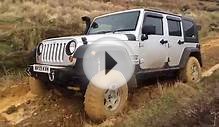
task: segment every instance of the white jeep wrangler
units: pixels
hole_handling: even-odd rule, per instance
[[[128,95],[128,88],[136,88],[141,80],[146,78],[155,76],[158,77],[171,74],[178,75],[183,82],[198,82],[201,77],[201,69],[202,63],[197,28],[196,24],[190,19],[177,15],[165,12],[147,9],[132,9],[108,14],[97,17],[92,21],[89,17],[82,17],[82,20],[86,22],[86,29],[84,35],[48,39],[39,43],[35,51],[36,62],[33,65],[29,65],[26,72],[31,76],[30,81],[30,87],[33,94],[40,94],[44,92],[44,88],[48,84],[60,85],[66,88],[70,86],[74,87],[79,86],[80,90],[85,92],[85,111],[90,118],[94,120],[103,120],[109,116],[117,114],[122,111],[126,103]],[[121,40],[133,50],[133,54],[129,54],[131,60],[135,67],[132,78],[119,88],[112,90],[98,88],[88,79],[84,73],[83,67],[84,53],[90,45],[94,44],[95,41],[104,37],[112,37]],[[117,76],[117,78],[125,78],[122,76]]]

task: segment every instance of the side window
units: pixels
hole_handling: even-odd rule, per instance
[[[144,22],[143,25],[146,26],[154,26],[155,28],[155,35],[163,35],[163,23],[162,18],[149,16],[145,16]]]
[[[184,36],[184,40],[188,42],[194,42],[194,43],[198,42],[198,33],[196,25],[191,21],[189,20],[184,19],[182,22],[183,24]]]
[[[195,38],[195,31],[194,24],[190,21],[185,20],[184,19],[183,24],[185,35],[185,37],[190,37]]]
[[[168,23],[169,35],[172,36],[182,36],[181,27],[180,21],[172,20],[168,19]]]
[[[198,32],[196,26],[192,21],[185,19],[184,18],[182,22],[183,24],[184,37],[185,39],[184,40],[188,42],[196,42],[194,43],[198,42]]]

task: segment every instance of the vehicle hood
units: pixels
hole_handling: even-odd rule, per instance
[[[105,38],[109,39],[110,38],[119,40],[124,41],[128,41],[129,39],[127,34],[123,34],[111,33],[106,33],[108,34],[104,34],[88,35],[72,36],[65,37],[53,38],[45,40],[42,42],[53,41],[59,41],[57,40],[68,42],[74,40],[75,40],[78,45],[84,44],[83,43],[82,39],[84,36],[87,40],[88,44],[91,44],[98,41],[99,39],[103,39]]]

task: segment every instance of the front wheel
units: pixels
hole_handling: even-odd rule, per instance
[[[199,61],[198,62],[197,58],[193,57],[190,57],[186,64],[186,66],[181,70],[180,71],[180,78],[183,82],[196,83],[200,81],[201,77],[201,67]]]
[[[90,119],[94,121],[101,121],[111,116],[121,113],[125,106],[127,101],[128,95],[128,88],[127,84],[124,84],[119,87],[120,88],[114,89],[104,89],[97,86],[91,82],[90,82],[87,88],[85,96],[85,100],[84,105],[85,103],[85,110]],[[111,81],[121,80],[121,78],[124,78],[121,73],[121,76],[114,76],[112,80]],[[119,74],[115,71],[115,73]]]

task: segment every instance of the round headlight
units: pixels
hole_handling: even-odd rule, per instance
[[[40,55],[42,54],[43,48],[43,44],[41,42],[38,46],[37,50],[37,54]]]
[[[70,41],[66,46],[66,53],[67,55],[71,55],[75,52],[76,46],[76,42],[74,41]]]

